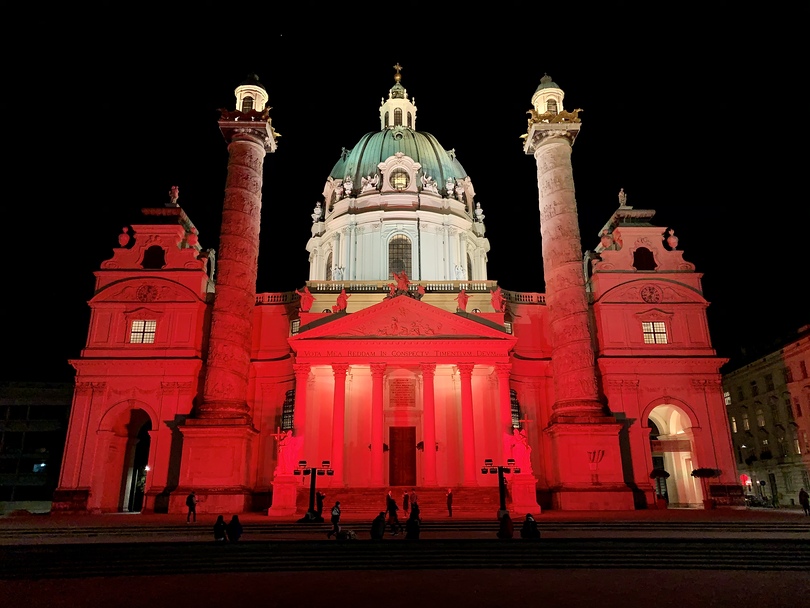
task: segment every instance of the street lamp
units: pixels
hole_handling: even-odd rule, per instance
[[[294,475],[310,476],[310,485],[309,502],[307,514],[299,522],[314,522],[318,519],[315,508],[316,484],[317,476],[327,475],[334,476],[334,471],[331,467],[331,461],[327,460],[322,461],[321,467],[307,467],[307,460],[301,460],[298,464],[298,469],[292,471]]]
[[[507,461],[507,466],[498,465],[493,467],[493,459],[484,459],[484,465],[481,469],[482,474],[498,474],[499,498],[499,504],[498,519],[500,520],[508,511],[506,507],[506,497],[507,489],[504,474],[515,473],[520,473],[520,468],[514,466],[516,461],[510,457]]]

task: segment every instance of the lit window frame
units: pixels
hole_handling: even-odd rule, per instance
[[[129,329],[129,336],[128,343],[133,344],[154,344],[156,339],[157,319],[138,318],[130,320]]]
[[[642,327],[643,340],[645,344],[653,344],[658,345],[665,344],[669,344],[667,325],[665,321],[641,321]]]

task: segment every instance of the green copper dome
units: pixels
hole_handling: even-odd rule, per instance
[[[354,184],[360,184],[363,177],[378,173],[378,165],[399,151],[422,165],[422,173],[434,179],[439,189],[443,190],[448,179],[464,179],[468,175],[456,158],[454,150],[446,151],[433,135],[406,127],[398,126],[376,132],[366,133],[351,150],[345,150],[329,174],[334,179],[343,179],[349,174]]]
[[[535,91],[536,92],[540,91],[544,89],[553,88],[558,89],[560,88],[551,78],[548,74],[544,74],[544,75],[541,79],[540,84]]]

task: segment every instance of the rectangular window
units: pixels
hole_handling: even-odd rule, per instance
[[[156,325],[156,320],[132,320],[130,338],[129,343],[154,343],[155,339]]]
[[[773,391],[775,388],[773,376],[772,374],[767,374],[765,377],[766,386],[766,390],[769,391]]]
[[[737,387],[737,397],[738,401],[744,401],[745,399],[744,390],[742,386],[743,385],[741,385]]]
[[[664,322],[642,322],[642,326],[644,338],[644,342],[647,344],[667,344],[667,339],[666,328]]]
[[[736,419],[733,415],[731,418],[731,425],[733,433],[737,433],[738,432],[737,428],[737,424]]]
[[[744,430],[749,431],[750,429],[750,425],[747,413],[743,413],[743,426]]]
[[[805,361],[801,361],[799,362],[801,377],[802,375],[802,379],[806,379],[808,378],[808,374],[807,367]]]
[[[731,405],[731,400],[730,393],[729,391],[725,391],[724,394],[724,401],[726,406]]]
[[[794,400],[795,412],[795,416],[798,417],[802,417],[803,414],[799,398],[795,396]]]
[[[783,370],[784,377],[786,385],[787,384],[793,382],[793,376],[792,369],[789,367],[785,367]]]
[[[751,381],[750,386],[751,384],[751,393],[753,397],[755,397],[759,395],[759,391],[758,386],[756,381]]]

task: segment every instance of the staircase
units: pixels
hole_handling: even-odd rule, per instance
[[[402,510],[402,498],[403,492],[412,488],[400,487],[349,488],[325,487],[317,489],[325,494],[323,516],[325,521],[329,521],[331,508],[337,500],[341,502],[341,521],[370,521],[386,508],[386,497],[389,489],[401,510],[397,513],[402,521],[406,518]],[[499,496],[497,487],[453,487],[453,519],[466,519],[491,520],[496,517],[499,509]],[[420,507],[420,518],[434,520],[442,518],[447,519],[446,495],[447,487],[416,487],[417,501]],[[296,513],[299,517],[304,515],[308,508],[310,491],[309,486],[298,488]],[[507,500],[507,508],[511,507]]]

